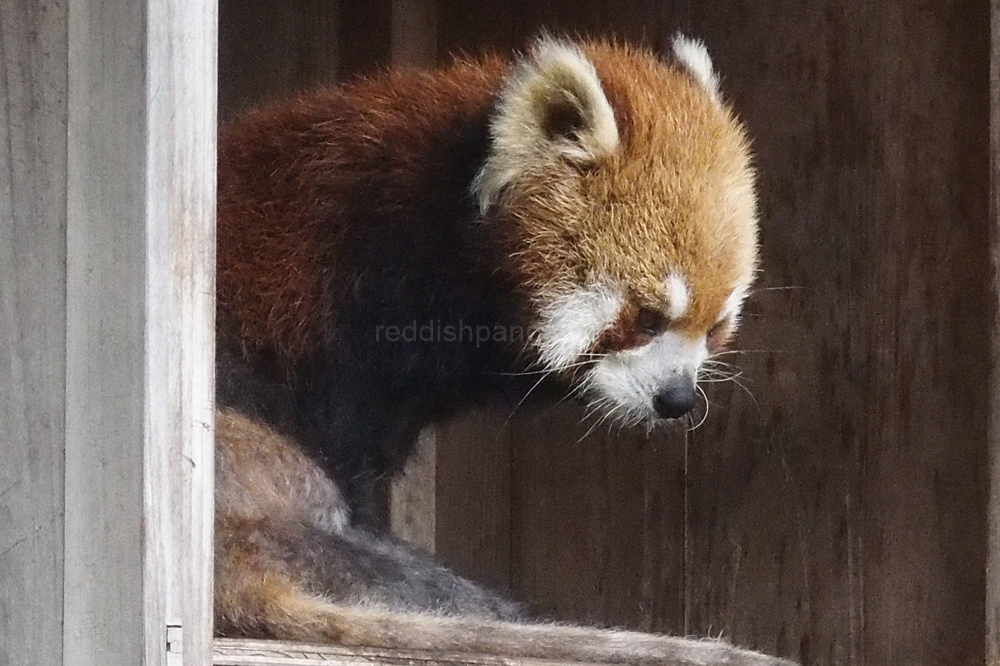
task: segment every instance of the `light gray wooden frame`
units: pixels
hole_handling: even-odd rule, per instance
[[[214,245],[217,9],[215,0],[74,0],[70,3],[17,0],[0,4],[0,143],[0,228],[0,434],[5,462],[0,480],[0,664],[205,665],[211,661],[213,458]]]

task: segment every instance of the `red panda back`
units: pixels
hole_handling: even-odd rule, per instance
[[[396,71],[309,93],[290,101],[280,101],[246,113],[219,131],[217,292],[220,316],[245,346],[258,349],[270,348],[292,363],[318,351],[323,343],[322,318],[324,307],[335,310],[339,294],[347,289],[358,262],[340,249],[350,234],[349,212],[366,206],[383,234],[407,233],[395,225],[414,221],[412,216],[399,216],[397,211],[421,209],[425,202],[455,197],[454,191],[434,191],[455,185],[439,175],[462,157],[447,152],[463,145],[441,146],[442,138],[462,132],[471,124],[484,124],[506,64],[496,58],[473,63],[461,61],[440,72]],[[378,185],[377,197],[359,197],[359,192],[372,189]]]

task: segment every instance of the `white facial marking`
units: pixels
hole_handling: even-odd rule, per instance
[[[678,60],[689,72],[711,95],[714,100],[718,102],[720,98],[718,80],[705,44],[700,40],[690,38],[678,33],[674,38],[672,46],[675,55]]]
[[[636,422],[657,418],[653,404],[654,397],[666,388],[682,383],[693,384],[699,368],[708,355],[705,337],[693,340],[667,330],[642,347],[608,355],[599,361],[590,375],[590,384],[600,396],[610,401],[609,411],[619,410],[625,422]]]
[[[681,318],[688,307],[690,295],[686,282],[682,276],[672,272],[666,279],[666,289],[669,302],[666,314],[672,320],[677,320]]]
[[[722,321],[728,319],[732,321],[734,325],[738,322],[743,303],[747,295],[747,288],[742,286],[734,289],[727,299],[717,321]]]
[[[616,321],[624,304],[624,297],[620,290],[608,285],[596,284],[586,287],[572,289],[555,296],[548,305],[542,309],[540,323],[536,335],[536,342],[542,363],[550,369],[563,368],[577,361],[581,355],[588,351],[601,334]]]

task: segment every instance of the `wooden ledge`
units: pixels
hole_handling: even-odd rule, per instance
[[[337,646],[303,644],[290,642],[237,639],[215,639],[213,653],[213,666],[370,666],[374,664],[395,666],[605,666],[594,662],[567,662],[525,658],[507,658],[498,656],[478,654],[460,654],[434,651],[373,648],[349,648]]]
[[[372,648],[356,648],[277,641],[238,639],[214,639],[213,666],[370,666],[374,664],[389,666],[609,666],[610,662],[578,661],[561,661],[541,658],[507,657],[476,653],[461,653],[427,650]],[[745,652],[751,658],[744,663],[758,666],[794,666],[791,661]],[[681,661],[664,661],[664,666],[690,666],[693,662],[683,658]],[[729,658],[717,663],[733,663]]]

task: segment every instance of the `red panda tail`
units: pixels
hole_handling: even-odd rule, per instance
[[[629,664],[637,666],[708,666],[725,664],[732,666],[790,666],[790,662],[735,648],[721,641],[688,639],[633,632],[553,624],[512,622],[445,615],[429,612],[399,612],[372,605],[344,605],[332,603],[320,596],[306,591],[290,570],[249,548],[229,547],[224,559],[216,561],[216,632],[229,636],[253,636],[323,645],[298,646],[255,644],[222,640],[217,645],[215,664],[245,664],[238,657],[252,654],[257,658],[270,652],[288,657],[287,650],[308,652],[311,656],[328,656],[330,663],[345,663],[356,647],[378,663],[413,663],[414,652],[420,655],[420,663],[436,664],[467,663],[500,664],[509,659],[528,666],[553,666],[553,661],[586,664]]]

